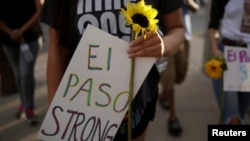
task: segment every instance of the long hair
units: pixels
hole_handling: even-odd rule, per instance
[[[76,13],[77,0],[51,0],[53,5],[52,7],[56,8],[52,10],[53,12],[52,18],[54,19],[54,25],[56,29],[56,34],[58,38],[58,45],[62,47],[71,47],[74,42],[74,36],[75,27],[74,25]]]

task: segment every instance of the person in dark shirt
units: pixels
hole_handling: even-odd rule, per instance
[[[12,1],[4,0],[0,0],[0,43],[3,44],[3,48],[14,72],[15,77],[17,86],[20,94],[20,99],[21,103],[15,115],[17,118],[21,118],[24,113],[29,124],[36,124],[38,120],[36,115],[34,113],[34,97],[35,87],[34,68],[40,45],[42,45],[40,40],[42,36],[42,32],[41,28],[39,24],[40,20],[40,15],[42,7],[42,0],[16,0]]]
[[[49,49],[47,77],[49,103],[51,103],[59,84],[79,41],[88,23],[93,25],[107,32],[131,43],[131,45],[128,50],[128,57],[134,58],[137,57],[153,57],[158,58],[162,56],[167,56],[176,53],[184,39],[184,32],[181,8],[182,4],[182,0],[167,0],[163,1],[155,0],[146,0],[147,4],[152,4],[159,12],[158,16],[164,35],[161,37],[158,33],[154,33],[146,38],[146,40],[140,40],[144,37],[141,37],[131,42],[131,28],[126,27],[124,19],[119,18],[121,13],[121,8],[127,7],[125,1],[120,1],[116,0],[111,2],[93,0],[86,5],[88,3],[80,0],[79,2],[66,0],[45,0],[44,11],[42,17],[43,22],[49,25],[50,40]],[[150,121],[154,119],[156,105],[158,93],[158,88],[159,76],[155,64],[153,66],[143,83],[133,102],[134,115],[138,115],[133,122],[134,126],[132,132],[133,141],[143,141],[144,139],[147,127]],[[115,137],[114,141],[127,141],[127,136],[126,129],[123,133],[126,123],[126,120],[124,120]],[[102,20],[103,15],[106,15],[108,20]],[[112,5],[107,8],[106,5]],[[149,42],[146,45],[145,42]]]

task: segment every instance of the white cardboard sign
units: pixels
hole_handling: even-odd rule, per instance
[[[224,57],[225,57],[228,68],[229,69],[224,72],[224,83],[223,81],[224,87],[224,91],[242,91],[249,92],[250,90],[250,48],[236,47],[225,46],[224,53]]]
[[[48,110],[44,120],[40,128],[37,139],[51,141],[86,140],[104,140],[112,140],[115,135],[128,108],[129,80],[130,82],[130,60],[126,51],[128,49],[129,43],[107,33],[89,24],[83,35],[64,75],[54,98]],[[155,58],[137,58],[135,62],[134,97],[138,90],[155,61]]]

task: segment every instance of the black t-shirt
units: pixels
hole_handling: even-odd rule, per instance
[[[224,13],[224,9],[229,0],[212,0],[211,5],[210,17],[208,27],[209,28],[219,29],[221,20],[223,17]]]
[[[79,39],[75,42],[79,42],[80,38],[88,24],[91,24],[109,33],[127,41],[130,41],[131,29],[126,24],[124,18],[120,13],[120,9],[126,7],[126,4],[127,0],[116,0],[109,2],[111,1],[103,1],[97,0],[99,1],[91,0],[93,1],[85,0],[78,0],[77,12],[76,15],[71,15],[76,17],[75,18],[75,25],[77,30],[76,33]],[[158,11],[160,16],[161,15],[166,14],[181,7],[183,3],[182,0],[145,0],[147,4],[152,4]],[[42,22],[56,28],[54,24],[54,19],[52,17],[53,6],[51,0],[46,0],[44,5],[42,17]],[[133,1],[137,1],[135,0],[130,0]],[[69,10],[71,9],[66,9]]]
[[[1,0],[0,3],[0,20],[6,24],[8,26],[13,29],[16,29],[22,27],[32,16],[36,11],[35,0]],[[38,39],[38,38],[42,33],[41,28],[39,24],[34,25],[34,26],[24,33],[24,38],[25,42],[30,42]],[[19,44],[15,42],[5,33],[0,31],[0,44],[1,42],[7,46],[14,46],[19,45]]]
[[[78,0],[77,11],[76,15],[75,22],[77,38],[75,45],[77,45],[87,25],[87,24],[91,24],[113,35],[117,36],[123,40],[130,41],[131,29],[129,26],[127,26],[123,16],[120,12],[120,9],[126,7],[127,0],[99,1],[101,0]],[[159,75],[155,65],[154,65],[142,85],[135,99],[136,105],[141,108],[146,108],[147,103],[149,103],[158,93],[158,89]],[[147,4],[151,4],[157,9],[159,14],[166,14],[172,11],[182,7],[183,2],[180,0],[146,0]],[[53,11],[53,8],[50,0],[46,0],[45,3],[42,16],[42,22],[43,22],[55,28],[54,21],[52,14],[50,10],[51,8]],[[73,49],[77,46],[72,46]],[[131,1],[137,1],[133,0]]]

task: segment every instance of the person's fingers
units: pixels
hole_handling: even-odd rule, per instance
[[[136,46],[146,41],[151,39],[153,35],[154,37],[155,35],[153,34],[155,34],[157,33],[149,32],[144,36],[140,36],[137,38],[131,41],[130,45],[131,47]]]
[[[137,44],[133,46],[132,46],[128,49],[128,53],[134,53],[145,49],[146,48],[150,48],[153,44],[154,46],[154,40],[150,39],[152,40],[146,40],[140,43],[141,44]]]
[[[129,55],[129,57],[133,58],[134,57],[154,57],[158,58],[162,56],[161,50],[161,46],[157,44],[153,45],[152,45],[136,51],[135,52],[131,52]]]

